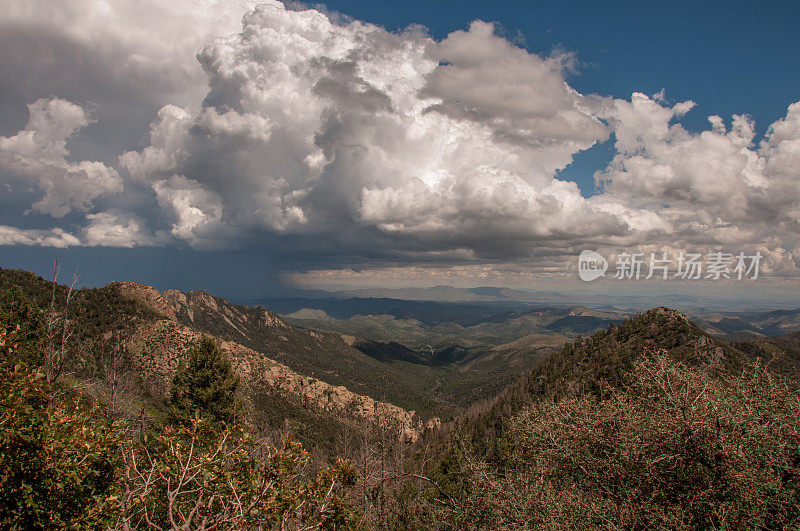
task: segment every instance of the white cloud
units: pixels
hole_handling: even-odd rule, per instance
[[[172,105],[167,105],[159,110],[157,118],[150,126],[150,144],[140,152],[127,152],[121,155],[119,161],[121,167],[125,168],[134,179],[147,182],[165,178],[172,173],[173,168],[180,167],[188,157],[189,129],[192,124],[192,117],[185,109]]]
[[[766,138],[757,149],[754,143],[755,127],[751,118],[734,114],[729,129],[719,116],[710,116],[711,129],[694,134],[673,121],[690,107],[691,101],[668,108],[642,94],[634,94],[630,102],[617,100],[603,113],[615,131],[617,154],[608,167],[595,176],[606,192],[594,200],[608,210],[646,209],[662,219],[662,229],[680,239],[703,238],[721,243],[738,241],[737,233],[743,234],[755,244],[769,235],[779,234],[789,248],[798,236],[797,206],[800,201],[800,165],[796,153],[800,144],[800,106],[795,104],[790,107],[786,118],[772,125]]]
[[[222,209],[216,197],[204,189],[197,182],[180,175],[174,175],[168,179],[156,182],[153,186],[159,204],[163,210],[171,213],[176,220],[171,229],[172,235],[202,247],[204,235],[214,230],[221,220]]]
[[[39,99],[30,106],[30,120],[24,131],[0,140],[0,164],[29,179],[43,194],[32,210],[61,217],[74,210],[89,213],[81,233],[86,245],[136,246],[172,243],[210,249],[282,241],[294,251],[386,262],[530,261],[546,269],[586,247],[697,249],[736,245],[743,250],[764,249],[766,270],[778,275],[796,275],[800,234],[800,105],[794,103],[759,143],[753,121],[745,115],[710,117],[708,130],[691,133],[679,120],[696,105],[690,101],[669,105],[663,91],[651,97],[636,92],[629,101],[581,94],[565,83],[564,72],[569,56],[536,56],[496,35],[492,24],[478,21],[438,42],[418,27],[392,33],[375,25],[328,16],[315,10],[292,11],[276,0],[268,0],[242,15],[253,3],[247,0],[128,3],[120,0],[50,3],[13,1],[0,29],[9,52],[0,61],[0,73],[22,72],[19,85],[60,94],[81,94],[74,101],[98,101],[101,108],[128,109],[104,126],[126,128],[120,116],[132,117],[134,99],[156,114],[146,142],[103,161],[71,162],[67,141],[93,121],[86,109],[59,98]],[[556,177],[578,153],[607,138],[614,133],[616,153],[610,165],[595,173],[602,192],[586,199],[575,184]],[[54,54],[56,64],[37,63],[45,48]],[[84,151],[103,142],[81,136]],[[113,165],[130,181],[121,198],[122,182]]]
[[[83,240],[82,244],[86,246],[98,246],[131,248],[141,246],[150,246],[157,245],[164,240],[163,235],[157,238],[148,234],[145,222],[136,216],[118,211],[109,211],[95,214],[87,214],[86,219],[90,222],[82,231]]]
[[[103,195],[122,191],[122,180],[114,169],[95,161],[71,162],[67,160],[69,152],[66,146],[67,139],[91,122],[90,114],[84,109],[70,102],[56,98],[38,100],[28,106],[30,118],[25,129],[10,137],[0,137],[0,166],[29,179],[45,194],[31,206],[34,211],[61,217],[73,210],[86,211],[91,208],[93,200]]]
[[[190,210],[171,230],[175,236],[197,243],[195,219],[226,225],[218,234],[258,235],[258,231],[315,233],[376,230],[394,238],[400,233],[412,238],[426,232],[435,246],[452,246],[450,242],[470,240],[478,229],[493,249],[498,245],[492,239],[529,241],[583,232],[579,218],[591,219],[593,229],[617,225],[610,215],[590,211],[575,185],[552,180],[555,171],[566,166],[574,154],[607,137],[606,126],[589,111],[597,103],[578,94],[563,81],[561,60],[539,58],[494,35],[493,25],[479,22],[438,42],[414,29],[397,34],[357,21],[338,26],[318,11],[289,11],[273,0],[245,16],[242,34],[214,41],[197,56],[209,77],[210,92],[200,113],[166,106],[151,129],[151,145],[140,151],[126,153],[119,160],[132,176],[157,188],[160,205],[173,204],[163,183],[173,173],[191,179],[194,193],[216,198],[215,208]]]
[[[776,210],[781,213],[793,223],[795,227],[800,223],[800,101],[789,106],[786,117],[772,124],[759,148],[759,153],[764,161],[764,172],[769,180],[768,194],[770,201]]]
[[[54,247],[59,248],[63,248],[80,245],[80,241],[74,236],[66,232],[62,228],[57,228],[46,230],[20,229],[15,227],[0,225],[0,246],[16,245]]]
[[[161,234],[152,235],[148,233],[145,223],[136,216],[118,211],[110,211],[101,213],[85,215],[89,224],[81,229],[81,239],[59,227],[48,229],[22,229],[10,226],[0,225],[0,246],[11,246],[15,245],[38,246],[62,248],[84,246],[124,247],[129,248],[141,246],[150,246],[163,244],[166,240],[165,235]]]
[[[467,31],[457,31],[452,33],[436,47],[436,55],[442,64],[431,72],[422,91],[424,95],[441,100],[428,109],[459,119],[467,119],[481,125],[488,125],[498,140],[528,144],[537,152],[536,162],[547,177],[570,162],[574,153],[608,137],[606,128],[590,111],[592,103],[567,85],[562,77],[563,59],[558,55],[544,59],[528,52],[495,35],[493,24],[475,20]]]
[[[123,106],[132,102],[198,104],[205,92],[205,78],[194,56],[201,47],[215,38],[239,31],[242,14],[257,3],[252,0],[140,0],[133,2],[121,0],[6,0],[0,22],[0,46],[5,51],[0,58],[0,68],[12,92],[22,92],[26,98],[56,93],[96,101],[113,101]]]
[[[671,209],[702,206],[700,214],[707,223],[717,219],[731,221],[752,219],[761,215],[753,210],[764,197],[768,182],[763,173],[763,162],[753,147],[754,130],[752,121],[744,116],[734,115],[731,130],[727,131],[721,118],[714,116],[709,118],[713,129],[694,134],[689,133],[679,123],[670,123],[690,106],[691,101],[671,107],[665,107],[642,94],[634,94],[630,102],[616,100],[611,110],[606,114],[615,132],[617,154],[608,167],[596,177],[608,193],[634,200],[651,201]]]

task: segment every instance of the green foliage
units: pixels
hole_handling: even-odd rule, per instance
[[[39,311],[16,292],[2,298],[0,329],[0,529],[78,528],[82,529],[141,528],[156,525],[162,528],[215,528],[228,529],[302,528],[342,529],[354,527],[360,516],[347,499],[347,490],[355,483],[356,471],[349,462],[339,460],[319,469],[298,442],[287,438],[279,449],[255,440],[245,427],[235,423],[233,398],[238,382],[229,364],[211,340],[205,339],[193,351],[188,364],[176,379],[175,387],[184,421],[174,426],[155,426],[133,438],[118,424],[112,424],[76,389],[49,386],[40,367],[27,363],[27,358],[40,361],[43,344]]]
[[[69,349],[74,353],[65,360],[66,370],[96,377],[100,370],[96,354],[115,348],[112,343],[115,332],[129,332],[141,323],[154,321],[160,318],[158,314],[140,303],[125,296],[114,283],[103,288],[85,288],[74,291],[67,314],[70,323],[71,335]],[[56,284],[54,291],[52,283],[30,272],[0,268],[0,292],[3,298],[16,297],[15,292],[27,298],[31,307],[49,311],[55,295],[54,311],[63,315],[68,290],[67,286]],[[33,326],[36,321],[32,313],[26,316],[20,315],[15,319],[23,328]],[[40,313],[39,324],[45,321]]]
[[[355,422],[343,416],[334,415],[310,401],[301,401],[276,387],[265,385],[256,385],[251,392],[250,398],[252,402],[252,417],[253,425],[263,432],[276,432],[287,430],[299,439],[305,447],[330,455],[336,455],[338,439],[344,431],[358,431]]]
[[[75,335],[78,342],[94,342],[105,333],[128,329],[138,323],[156,320],[160,317],[157,313],[138,302],[126,297],[114,283],[102,288],[83,288],[74,292],[69,314],[75,319]],[[44,309],[50,307],[53,295],[53,283],[30,272],[0,268],[0,293],[16,288],[26,295],[35,306]],[[57,283],[55,287],[55,311],[63,312],[68,287]]]
[[[341,422],[310,404],[293,402],[276,389],[248,388],[258,425],[296,429],[305,442],[334,451],[339,436],[361,469],[332,457],[327,467],[314,462],[300,444],[289,437],[278,448],[261,441],[238,419],[237,380],[230,363],[209,337],[201,340],[175,374],[168,404],[172,422],[165,426],[148,419],[114,426],[75,389],[47,385],[39,368],[45,336],[39,307],[49,307],[52,285],[28,273],[2,270],[0,282],[0,528],[138,528],[154,525],[164,528],[345,528],[368,525],[399,529],[435,528],[796,528],[800,522],[800,406],[797,393],[761,366],[746,364],[747,357],[780,361],[779,370],[797,368],[798,336],[731,346],[710,337],[680,315],[662,307],[586,338],[577,339],[546,360],[497,399],[478,406],[416,463],[421,474],[404,473],[402,450],[389,429],[370,439],[367,427]],[[287,327],[257,324],[271,316],[249,308],[247,332],[261,351],[288,344],[286,356],[305,373],[361,385],[361,392],[375,394],[378,384],[391,386],[391,398],[411,387],[410,401],[450,399],[455,384],[471,383],[470,397],[484,396],[493,387],[470,371],[491,374],[501,384],[516,364],[498,356],[462,358],[464,378],[444,381],[442,368],[399,361],[382,362],[362,355],[333,336],[314,336]],[[74,326],[80,378],[86,378],[110,353],[105,339],[157,316],[113,287],[78,291],[68,317]],[[222,326],[223,319],[198,313],[208,327]],[[56,310],[63,310],[64,288],[56,286]],[[8,290],[10,280],[18,280],[22,290]],[[122,372],[128,362],[123,353],[118,360]],[[352,507],[356,498],[364,513]],[[489,371],[500,360],[501,370]]]
[[[47,385],[42,371],[25,363],[12,347],[4,349],[0,366],[0,528],[17,529],[36,529],[69,527],[96,528],[107,527],[115,517],[116,507],[111,498],[115,487],[115,447],[118,435],[114,428],[100,419],[78,399],[62,399],[48,409],[49,398],[53,391]],[[6,333],[0,330],[0,347],[8,346]]]
[[[219,428],[201,419],[184,426],[168,427],[149,436],[143,445],[132,445],[125,450],[124,492],[119,498],[122,509],[122,523],[133,528],[156,526],[163,528],[188,529],[341,528],[352,527],[358,515],[347,502],[344,489],[354,483],[356,473],[350,464],[341,461],[318,472],[308,471],[311,461],[301,445],[290,438],[285,439],[280,449],[256,441],[238,426]]]
[[[169,402],[172,417],[175,422],[186,423],[199,416],[213,421],[231,424],[234,420],[237,407],[236,392],[239,385],[239,378],[234,372],[230,362],[210,337],[204,336],[197,345],[188,352],[187,360],[182,363],[173,377]]]
[[[4,334],[4,342],[7,356],[13,348],[16,357],[29,363],[36,363],[41,361],[41,354],[46,344],[46,331],[42,319],[41,312],[37,306],[28,299],[19,287],[15,286],[0,294],[0,333]]]
[[[579,337],[567,344],[558,352],[544,359],[529,372],[492,400],[472,407],[463,425],[463,437],[479,455],[493,457],[498,441],[504,439],[504,421],[536,401],[580,396],[590,394],[599,397],[609,396],[616,389],[627,384],[634,364],[655,352],[664,351],[672,359],[716,373],[739,370],[747,356],[727,343],[714,339],[678,312],[661,307],[649,311],[585,338]]]
[[[153,524],[163,528],[198,528],[251,529],[303,527],[337,529],[354,527],[360,517],[347,498],[347,489],[355,483],[356,471],[349,462],[338,460],[318,471],[301,445],[288,437],[279,449],[257,441],[240,425],[224,427],[203,418],[184,425],[156,428],[141,440],[125,438],[119,427],[108,424],[78,398],[60,400],[48,411],[48,388],[41,372],[6,357],[0,367],[0,522],[0,529],[79,528],[83,529],[144,528]]]
[[[534,369],[528,379],[527,391],[536,398],[547,395],[566,396],[575,396],[585,393],[601,396],[626,382],[635,363],[647,355],[659,351],[664,351],[673,359],[695,366],[705,366],[715,370],[730,370],[739,368],[744,358],[741,352],[727,344],[714,339],[678,312],[665,308],[656,308],[586,338],[579,338],[567,344],[558,355],[551,357]]]
[[[769,366],[773,371],[777,372],[796,384],[800,386],[800,331],[780,337],[751,339],[734,343],[735,347],[753,357],[761,360],[764,364]]]

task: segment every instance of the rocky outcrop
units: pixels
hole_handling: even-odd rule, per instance
[[[174,320],[177,316],[173,305],[171,301],[164,297],[161,292],[150,286],[143,284],[132,282],[112,282],[108,286],[118,290],[124,295],[138,301],[160,314],[164,315],[166,318]]]
[[[204,292],[183,293],[172,289],[161,293],[149,286],[135,283],[114,283],[124,294],[141,302],[162,315],[164,319],[139,325],[126,341],[126,348],[132,355],[143,378],[156,380],[158,385],[165,386],[189,349],[204,335],[191,325],[199,320],[213,318],[238,331],[246,338],[249,329],[247,325],[254,316],[237,310],[235,306]],[[407,411],[395,405],[352,392],[343,386],[332,385],[313,377],[300,374],[262,353],[247,347],[238,342],[217,338],[220,348],[228,354],[235,369],[246,385],[267,385],[303,400],[311,402],[324,411],[359,419],[389,421],[397,425],[402,440],[415,441],[426,427],[413,411]],[[314,332],[299,331],[268,310],[259,309],[257,316],[259,326],[271,328],[277,333],[307,334],[309,340],[317,342],[325,339],[325,335]],[[435,426],[439,419],[433,419],[427,423]]]

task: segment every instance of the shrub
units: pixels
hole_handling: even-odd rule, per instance
[[[344,496],[344,488],[353,484],[356,472],[348,463],[340,461],[318,473],[307,471],[310,460],[300,444],[290,438],[285,438],[281,449],[258,443],[246,432],[236,427],[226,427],[220,430],[202,418],[185,426],[170,427],[149,437],[144,445],[131,445],[124,450],[125,464],[122,483],[124,490],[119,502],[122,512],[121,527],[155,527],[179,529],[243,529],[342,528],[354,523],[356,516]]]
[[[0,528],[8,529],[81,528],[105,528],[115,519],[116,507],[112,498],[115,487],[115,476],[117,432],[112,426],[97,418],[80,400],[65,398],[48,407],[50,392],[42,371],[15,357],[13,350],[4,352],[0,367]],[[0,347],[5,339],[0,336]]]
[[[456,445],[447,456],[448,470],[440,469],[450,497],[430,504],[420,517],[435,523],[436,527],[469,528],[703,528],[789,528],[800,524],[800,398],[784,381],[756,363],[737,375],[714,376],[708,371],[688,367],[664,354],[635,362],[625,386],[609,389],[604,399],[593,393],[537,402],[509,420],[499,445],[502,458],[491,463],[476,458],[467,445]]]

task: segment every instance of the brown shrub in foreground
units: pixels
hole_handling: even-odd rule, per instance
[[[465,445],[455,448],[446,459],[440,481],[449,488],[447,498],[436,492],[422,505],[417,497],[411,518],[421,524],[439,528],[757,528],[783,529],[800,524],[800,397],[763,366],[753,365],[737,375],[713,376],[697,368],[689,368],[662,354],[634,364],[629,385],[611,390],[605,400],[589,394],[557,401],[541,400],[510,420],[500,445],[502,458],[490,464],[475,458]]]

